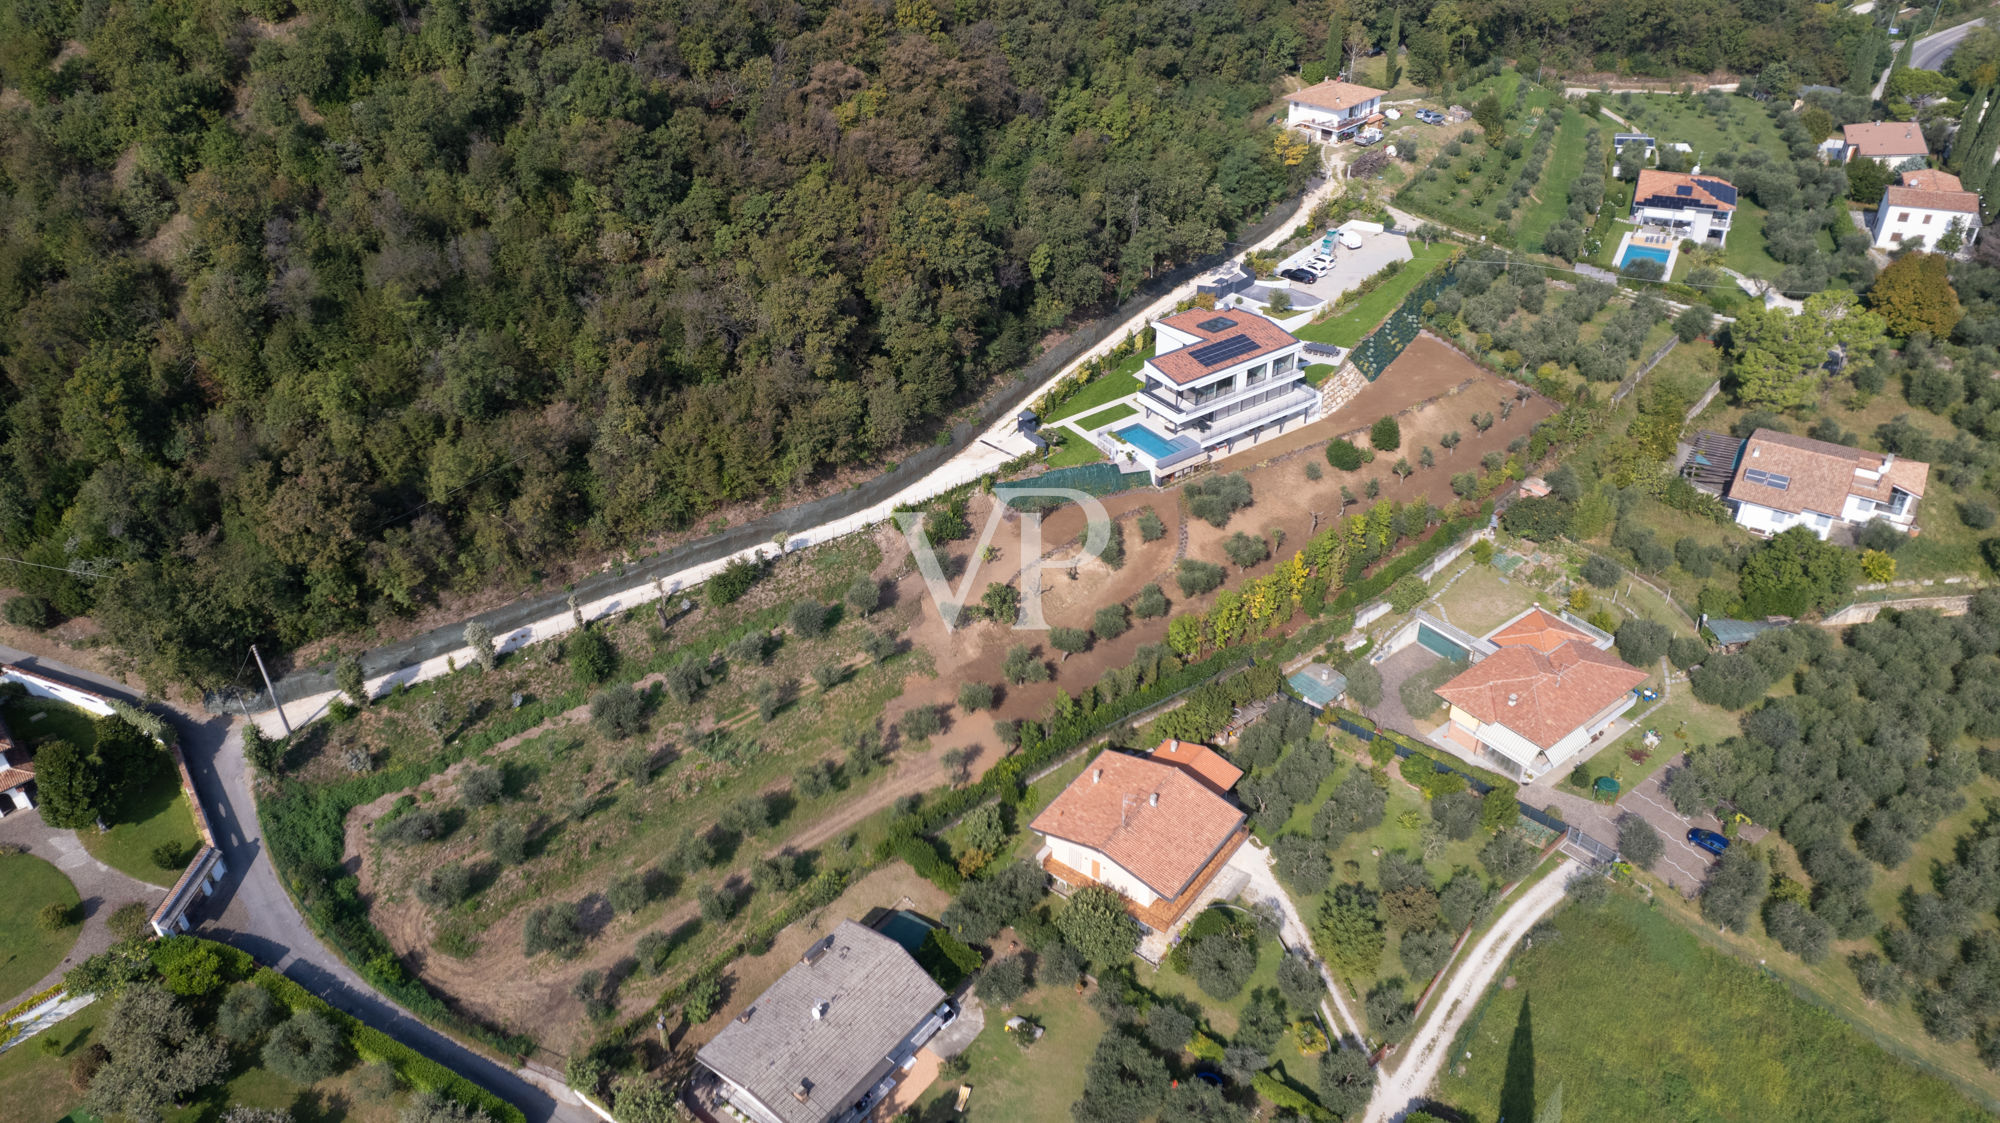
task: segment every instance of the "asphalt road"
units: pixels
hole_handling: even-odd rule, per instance
[[[1983,17],[1916,40],[1912,50],[1910,65],[1915,69],[1937,70],[1950,58],[1962,40],[1975,29],[1984,25],[1987,21]]]
[[[239,735],[243,721],[173,710],[190,772],[228,871],[213,897],[197,905],[193,921],[199,934],[238,947],[285,974],[332,1005],[474,1081],[520,1107],[531,1123],[602,1123],[559,1082],[519,1070],[475,1051],[418,1019],[370,987],[309,929],[265,854]],[[0,645],[0,659],[47,676],[135,702],[148,701],[121,683]]]

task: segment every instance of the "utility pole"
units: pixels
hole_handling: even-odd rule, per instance
[[[257,664],[266,687],[279,716],[287,737],[291,736],[293,731],[276,693],[256,645],[251,644],[251,653]]]

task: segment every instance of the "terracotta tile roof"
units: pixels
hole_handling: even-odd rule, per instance
[[[1211,310],[1198,308],[1163,319],[1160,323],[1199,338],[1198,342],[1149,359],[1148,365],[1178,384],[1184,384],[1299,342],[1296,338],[1272,321],[1257,314],[1235,309]],[[1209,344],[1237,336],[1248,337],[1256,347],[1232,355],[1224,361],[1208,364],[1195,359],[1193,352]],[[1201,325],[1220,320],[1230,321],[1227,326],[1206,328]]]
[[[1810,511],[1840,518],[1849,494],[1889,503],[1895,487],[1921,499],[1927,483],[1929,464],[1760,428],[1747,441],[1728,491],[1728,497],[1791,513]],[[1751,471],[1788,477],[1783,488],[1747,478]]]
[[[1538,607],[1534,607],[1518,616],[1484,638],[1499,647],[1526,646],[1546,654],[1571,641],[1591,645],[1594,637]]]
[[[1706,175],[1698,176],[1655,169],[1642,169],[1638,174],[1633,207],[1650,206],[1701,209],[1727,213],[1735,210],[1737,194],[1733,185],[1717,177]]]
[[[1181,893],[1171,898],[1158,898],[1150,905],[1142,906],[1120,893],[1126,912],[1154,931],[1165,931],[1171,928],[1200,896],[1203,890],[1222,868],[1247,836],[1247,827],[1242,827],[1232,835]],[[1097,883],[1085,873],[1074,870],[1050,856],[1042,861],[1043,869],[1053,877],[1071,886],[1081,887]]]
[[[1437,689],[1436,694],[1481,721],[1501,725],[1546,751],[1647,679],[1647,674],[1584,642],[1573,640],[1546,654],[1528,645],[1505,646]]]
[[[1176,766],[1115,751],[1105,751],[1032,822],[1030,829],[1098,851],[1129,872],[1163,898],[1179,896],[1222,845],[1245,821],[1244,811],[1189,773]]]
[[[1965,191],[1957,177],[1941,172],[1902,172],[1900,185],[1886,187],[1882,208],[1907,207],[1928,210],[1978,214],[1980,200],[1976,193]]]
[[[1371,99],[1383,96],[1384,91],[1333,79],[1326,79],[1314,85],[1286,95],[1287,102],[1336,111],[1350,109]]]
[[[1956,176],[1942,171],[1925,169],[1900,172],[1899,179],[1903,186],[1933,191],[1961,192],[1965,190],[1960,179]]]
[[[1880,157],[1927,155],[1928,150],[1920,129],[1912,123],[1900,122],[1870,122],[1843,125],[1843,135],[1847,145],[1863,156]]]
[[[8,792],[35,779],[32,763],[21,767],[10,767],[0,768],[0,793]]]
[[[1149,753],[1150,759],[1177,767],[1196,777],[1218,794],[1226,793],[1243,776],[1243,771],[1220,754],[1200,743],[1167,739]]]

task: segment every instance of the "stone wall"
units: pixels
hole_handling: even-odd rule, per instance
[[[1340,368],[1319,387],[1321,402],[1318,416],[1323,418],[1330,416],[1350,402],[1368,382],[1359,370],[1351,361],[1342,364]]]

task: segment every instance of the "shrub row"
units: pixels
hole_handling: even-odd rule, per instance
[[[1275,1105],[1280,1109],[1317,1123],[1331,1123],[1337,1117],[1309,1097],[1276,1075],[1274,1070],[1268,1069],[1254,1073],[1252,1080],[1252,1086],[1259,1096]]]
[[[1498,773],[1473,765],[1394,730],[1383,728],[1359,713],[1341,708],[1331,708],[1327,712],[1339,720],[1374,732],[1376,739],[1408,750],[1412,756],[1419,757],[1462,778],[1483,795],[1497,792],[1518,802],[1519,783]]]
[[[431,1091],[486,1112],[498,1123],[525,1123],[524,1113],[516,1106],[447,1067],[421,1055],[408,1046],[330,1006],[296,982],[270,968],[258,968],[251,979],[290,1011],[315,1010],[345,1029],[356,1054],[364,1061],[379,1061],[390,1065],[405,1082],[416,1088]],[[224,956],[236,950],[214,943],[210,946]]]

